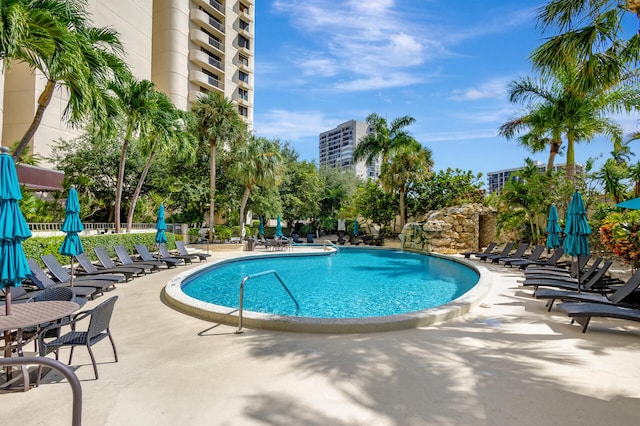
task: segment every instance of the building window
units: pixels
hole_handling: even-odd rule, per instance
[[[249,59],[243,55],[239,55],[238,60],[240,64],[248,67],[249,65]]]
[[[249,7],[242,3],[239,3],[239,9],[241,13],[249,14]]]
[[[240,81],[241,81],[248,84],[249,82],[249,76],[247,73],[240,71],[238,76]]]
[[[250,43],[248,39],[241,35],[238,35],[238,41],[239,47],[246,48],[248,51],[250,48]]]
[[[238,112],[241,116],[246,117],[248,116],[248,108],[243,106],[238,106]]]
[[[249,23],[241,19],[239,21],[239,25],[240,29],[249,32],[250,27]]]
[[[238,88],[238,94],[239,98],[244,99],[242,100],[248,101],[248,90],[242,88]]]

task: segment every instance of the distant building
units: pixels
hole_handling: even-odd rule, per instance
[[[361,138],[367,135],[369,131],[367,123],[353,120],[340,124],[335,128],[319,134],[319,162],[320,166],[353,170],[357,176],[363,179],[371,178],[374,179],[378,177],[380,173],[380,162],[376,161],[373,165],[368,166],[365,161],[354,163],[352,158],[357,144]]]
[[[505,183],[509,180],[512,174],[523,169],[523,167],[507,169],[494,172],[487,172],[488,184],[488,193],[500,193],[504,187]],[[544,164],[539,161],[535,161],[534,163],[540,171],[546,171],[546,164]],[[576,163],[576,173],[584,173],[584,167],[582,164]],[[553,171],[557,171],[565,168],[567,164],[556,164]]]

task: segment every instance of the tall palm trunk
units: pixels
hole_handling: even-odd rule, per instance
[[[212,140],[210,143],[210,197],[209,220],[209,241],[212,242],[213,241],[214,219],[215,206],[216,182],[216,141]]]
[[[127,232],[130,232],[137,202],[143,186],[145,180],[151,165],[155,153],[153,150],[149,155],[146,161],[145,165],[137,183],[134,193],[132,197],[126,225]]]
[[[400,189],[399,192],[400,215],[400,227],[401,231],[403,229],[406,222],[406,212],[405,197],[405,193],[404,189]]]
[[[47,80],[45,87],[38,99],[38,106],[31,124],[21,139],[18,145],[12,154],[14,161],[18,160],[29,143],[34,136],[43,118],[44,112],[50,103],[53,96],[54,90],[57,82],[52,80]]]
[[[239,220],[240,228],[239,227],[242,236],[242,230],[244,226],[245,222],[245,210],[251,190],[252,184],[246,186],[241,201],[240,210],[239,212],[240,216]]]
[[[126,136],[123,142],[119,166],[114,210],[115,228],[115,233],[120,233],[121,225],[121,216],[120,216],[124,177],[126,154],[131,136],[132,134],[133,128],[130,124],[128,127]]]
[[[555,158],[559,152],[561,145],[562,141],[560,140],[553,140],[550,144],[550,151],[547,166],[547,172],[550,173],[553,171],[554,164],[555,160]]]
[[[569,181],[574,181],[575,173],[575,135],[570,131],[567,135],[567,151],[566,172],[566,176]]]

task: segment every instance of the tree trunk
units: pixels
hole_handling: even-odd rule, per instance
[[[215,207],[214,209],[216,186],[216,141],[212,140],[210,143],[210,197],[209,220],[209,242],[213,242],[214,219],[214,215]]]
[[[239,210],[240,216],[239,220],[240,226],[240,230],[241,236],[242,238],[242,230],[244,226],[245,217],[244,217],[246,205],[250,194],[251,188],[250,184],[245,187],[245,190],[241,200],[240,211]]]
[[[120,215],[122,196],[124,175],[126,154],[130,138],[133,130],[131,124],[128,127],[126,136],[123,143],[120,160],[117,183],[115,203],[114,209],[115,229],[115,233],[120,233],[121,225],[121,217]]]
[[[570,132],[567,136],[567,145],[566,178],[570,181],[574,182],[575,172],[575,153],[574,149],[575,141],[575,136]]]
[[[550,145],[550,152],[547,165],[547,172],[550,173],[553,171],[554,164],[555,158],[558,153],[561,146],[562,141],[561,140],[559,141],[552,141]]]
[[[12,154],[14,161],[18,161],[24,150],[34,136],[42,120],[46,108],[47,108],[51,101],[56,84],[56,82],[52,80],[47,80],[45,87],[38,99],[38,106],[31,124],[21,139],[18,145]]]
[[[400,189],[399,193],[400,215],[400,227],[401,231],[403,229],[406,222],[406,216],[405,195],[405,191]]]
[[[137,201],[141,192],[142,187],[147,175],[151,165],[155,152],[152,151],[148,157],[138,182],[132,198],[127,220],[126,228],[128,233],[130,232],[132,225],[133,218]]]

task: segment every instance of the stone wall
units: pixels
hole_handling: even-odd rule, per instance
[[[467,204],[460,207],[453,207],[435,211],[430,211],[426,215],[411,219],[404,227],[400,237],[403,249],[443,253],[458,253],[468,251],[477,251],[491,241],[495,240],[496,230],[497,214],[495,210],[478,204]]]

